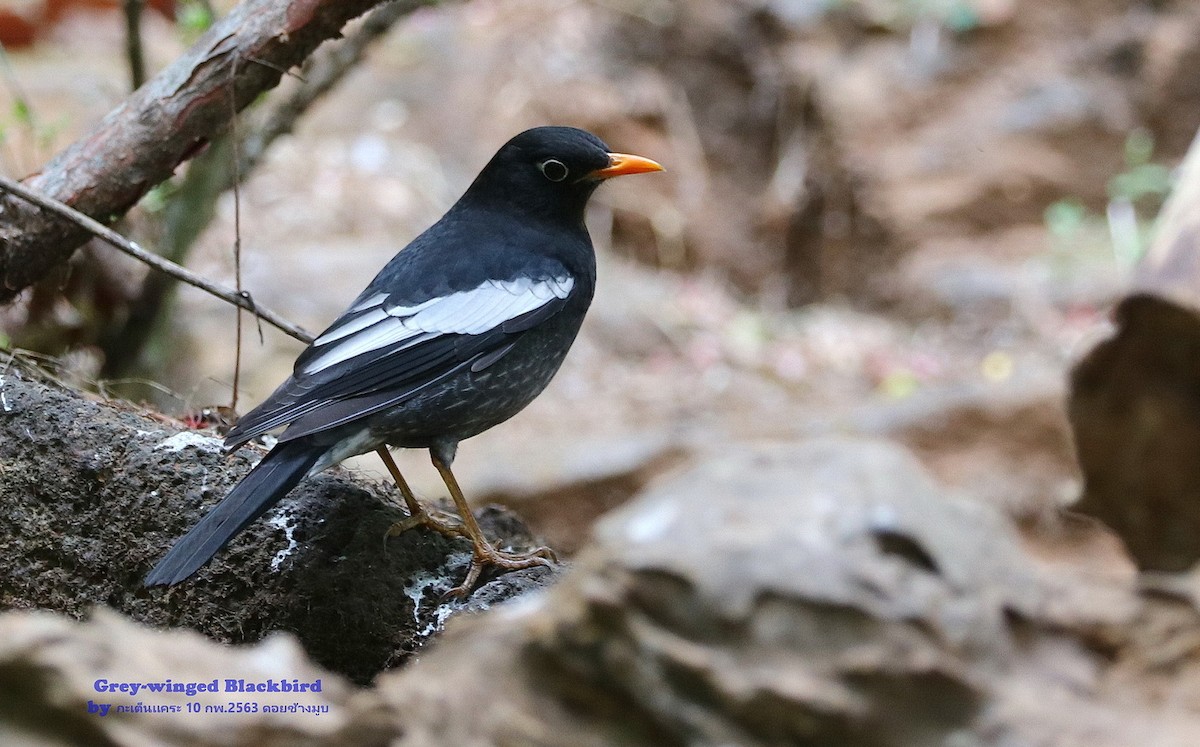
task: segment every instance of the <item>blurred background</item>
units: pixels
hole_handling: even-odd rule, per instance
[[[602,269],[595,305],[571,356],[547,393],[511,422],[464,444],[455,467],[470,498],[511,504],[554,546],[568,553],[581,543],[592,520],[659,476],[736,444],[834,432],[883,436],[907,444],[946,483],[971,498],[999,503],[1029,524],[1078,496],[1080,486],[1063,409],[1066,372],[1079,355],[1109,332],[1108,313],[1152,234],[1154,217],[1200,120],[1200,5],[1180,0],[475,0],[418,10],[380,39],[340,85],[299,117],[293,134],[274,141],[239,191],[243,283],[255,299],[314,332],[323,328],[402,245],[442,214],[504,140],[530,125],[570,124],[594,131],[616,150],[656,158],[668,172],[605,186],[588,216]],[[63,271],[0,312],[0,344],[52,356],[59,375],[181,415],[230,402],[236,349],[233,309],[191,288],[163,291],[138,264],[91,244]],[[0,171],[27,176],[129,94],[131,78],[125,16],[118,2],[0,1]],[[232,162],[227,146],[213,146],[120,222],[118,230],[225,284],[234,283],[234,196],[219,187]],[[149,3],[140,16],[142,52],[149,75],[177,57],[230,2]],[[247,319],[238,410],[246,411],[284,379],[301,344]],[[400,462],[421,494],[438,496],[441,484],[422,453]],[[238,121],[251,134],[270,107],[302,83],[291,77]],[[384,477],[377,460],[361,458],[351,468]]]

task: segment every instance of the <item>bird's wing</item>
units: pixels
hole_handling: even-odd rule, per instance
[[[468,367],[478,371],[496,361],[514,344],[516,336],[558,313],[575,287],[574,277],[564,272],[539,278],[521,277],[507,281],[485,280],[476,287],[417,302],[399,303],[388,292],[366,292],[297,358],[293,376],[259,406],[241,418],[225,440],[228,449],[303,417],[305,422],[283,435],[286,440],[321,431],[389,407]]]

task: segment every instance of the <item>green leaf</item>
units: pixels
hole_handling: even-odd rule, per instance
[[[171,197],[176,191],[174,184],[169,181],[158,184],[149,190],[139,202],[139,206],[148,213],[154,214],[163,211]]]
[[[1088,212],[1086,207],[1074,200],[1064,199],[1055,202],[1048,206],[1044,213],[1044,220],[1049,231],[1056,239],[1068,239],[1080,233],[1084,228],[1088,219]]]
[[[23,98],[18,98],[14,101],[13,108],[13,116],[16,121],[25,125],[32,125],[32,112],[27,102]]]
[[[1108,187],[1109,198],[1124,198],[1134,202],[1146,196],[1161,196],[1167,194],[1171,187],[1171,172],[1167,167],[1160,164],[1146,163],[1117,175],[1110,180]]]
[[[177,24],[187,37],[199,35],[205,31],[211,26],[215,19],[209,11],[203,4],[196,2],[188,2],[180,8],[177,17]]]
[[[1128,166],[1135,167],[1149,163],[1153,154],[1154,146],[1154,139],[1152,134],[1144,128],[1136,128],[1128,134],[1125,143],[1125,161]]]

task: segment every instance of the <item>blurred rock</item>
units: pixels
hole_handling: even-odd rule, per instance
[[[892,447],[835,440],[736,452],[659,486],[597,528],[610,583],[606,594],[581,587],[589,609],[539,643],[557,648],[564,668],[580,678],[630,694],[648,719],[707,743],[837,742],[931,744],[968,725],[981,701],[980,684],[969,672],[970,658],[999,658],[992,648],[1003,628],[1003,608],[1029,609],[1038,595],[1013,539],[995,515],[965,504],[946,503],[913,460]],[[602,611],[613,594],[625,603],[619,619],[609,619]],[[645,661],[642,667],[625,670],[621,660]]]
[[[1066,411],[1066,392],[1057,370],[1042,370],[1002,382],[982,381],[974,385],[940,388],[916,393],[905,400],[886,406],[877,404],[855,408],[842,422],[854,423],[854,432],[893,439],[911,448],[940,482],[963,496],[988,503],[1014,517],[1031,518],[1053,514],[1078,498],[1082,484]]]
[[[991,508],[947,499],[908,455],[886,444],[837,439],[739,450],[662,483],[599,523],[596,540],[558,586],[543,594],[453,626],[429,654],[405,670],[379,679],[379,691],[407,726],[400,744],[484,745],[501,743],[554,745],[763,744],[932,745],[1183,745],[1200,734],[1200,708],[1170,706],[1170,695],[1124,687],[1151,645],[1164,645],[1161,633],[1131,644],[1126,631],[1157,617],[1133,595],[1129,576],[1097,578],[1049,571],[1025,553],[1011,526]],[[1115,664],[1110,669],[1092,648],[1103,638]]]
[[[383,745],[400,732],[397,724],[353,714],[350,703],[363,698],[347,680],[311,664],[293,637],[278,634],[250,648],[221,647],[193,632],[155,632],[101,607],[82,623],[42,611],[0,614],[0,743],[33,747],[92,744],[119,745]],[[216,683],[218,692],[113,692],[97,689],[100,683],[166,683]],[[319,692],[233,692],[226,690],[226,678],[256,683],[319,683]],[[241,713],[229,706],[233,700],[255,710]],[[301,705],[309,711],[289,710],[293,704]],[[271,707],[283,707],[282,712],[267,712]]]
[[[1042,224],[1028,224],[992,231],[985,252],[978,252],[972,239],[956,237],[927,242],[921,251],[907,256],[891,279],[902,311],[910,318],[993,324],[1002,319],[1026,318],[1036,322],[1063,310],[1107,307],[1118,299],[1129,281],[1129,270],[1112,261],[1112,249],[1101,240],[1082,239],[1086,246],[1057,249]]]
[[[1194,310],[1145,294],[1129,297],[1117,311],[1118,333],[1095,347],[1072,372],[1070,417],[1085,482],[1083,496],[1073,509],[1102,520],[1118,533],[1142,570],[1185,571],[1200,560],[1200,467],[1195,447],[1200,441],[1200,319]]]

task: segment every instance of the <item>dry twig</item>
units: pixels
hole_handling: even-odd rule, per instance
[[[220,299],[251,312],[261,319],[293,337],[307,343],[315,339],[312,335],[275,312],[257,305],[248,292],[238,293],[194,273],[158,255],[148,251],[109,228],[65,204],[41,194],[9,178],[0,177],[0,191],[8,192],[73,223],[84,231],[157,270],[204,291]]]

